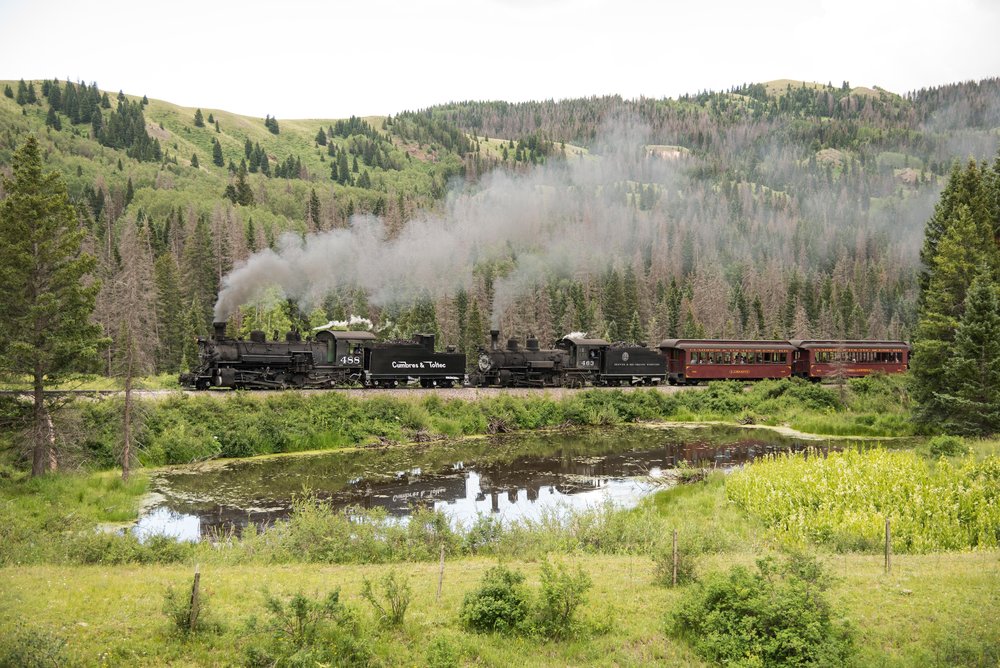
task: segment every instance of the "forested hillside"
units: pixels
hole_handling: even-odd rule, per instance
[[[313,326],[353,315],[372,319],[386,336],[407,336],[417,330],[435,330],[466,349],[482,341],[491,319],[513,336],[534,332],[545,341],[574,329],[616,339],[655,341],[668,336],[755,337],[908,337],[914,325],[924,225],[949,174],[971,160],[993,162],[1000,139],[1000,80],[951,85],[901,96],[880,90],[786,82],[747,85],[670,100],[599,98],[531,103],[466,102],[383,118],[310,120],[262,119],[102,91],[96,84],[54,81],[0,82],[0,168],[8,174],[12,154],[30,132],[38,136],[46,169],[61,171],[97,262],[102,286],[95,316],[115,339],[122,280],[141,285],[150,299],[130,307],[153,331],[146,342],[149,371],[176,371],[192,359],[183,344],[209,328],[220,289],[231,302],[221,311],[238,331]],[[275,257],[290,267],[295,280],[254,268],[274,265]],[[272,263],[244,263],[256,254]]]

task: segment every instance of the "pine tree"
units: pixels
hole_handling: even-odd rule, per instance
[[[4,92],[4,96],[11,99],[14,99],[14,94],[13,90],[9,84],[5,85]]]
[[[320,219],[320,201],[314,188],[313,190],[312,188],[309,203],[309,213],[310,221],[314,227],[318,227]]]
[[[194,123],[195,127],[204,127],[205,124],[202,112],[199,107],[194,114]]]
[[[61,122],[59,116],[53,107],[50,107],[47,114],[46,119],[46,125],[58,131],[61,130]]]
[[[943,387],[935,398],[943,413],[943,423],[946,430],[966,435],[985,436],[1000,432],[1000,297],[988,269],[984,264],[969,288],[963,316],[956,330],[954,342],[943,368]]]
[[[62,109],[62,101],[61,90],[57,81],[50,83],[49,91],[46,95],[49,101],[50,107],[58,111]]]
[[[234,202],[243,206],[249,206],[254,204],[254,198],[252,190],[247,180],[247,172],[245,164],[241,162],[240,167],[236,175],[236,182],[234,187],[235,191],[235,198]]]
[[[5,296],[0,302],[0,317],[5,325],[0,330],[0,367],[9,373],[31,375],[33,382],[32,475],[42,475],[55,461],[55,437],[44,392],[45,384],[65,373],[83,368],[97,360],[97,351],[101,341],[99,327],[89,322],[99,286],[85,279],[95,268],[95,259],[81,250],[84,232],[79,225],[60,175],[56,172],[43,173],[39,146],[35,137],[30,134],[12,158],[13,178],[2,179],[6,196],[0,204],[0,283],[4,286]]]
[[[346,151],[341,150],[338,155],[337,168],[337,181],[342,185],[350,185],[351,178],[349,168]]]
[[[475,354],[479,347],[484,345],[486,332],[485,322],[477,299],[472,299],[471,307],[465,332],[463,338],[466,354],[467,352],[469,364],[476,364]]]
[[[198,159],[197,154],[192,154],[191,161],[191,166],[196,169],[200,167],[200,165]]]
[[[218,277],[216,271],[216,259],[213,252],[213,240],[209,226],[204,216],[199,216],[194,227],[185,242],[183,254],[183,281],[186,293],[197,317],[192,322],[196,332],[203,334],[209,332],[212,321],[213,308],[218,292]]]
[[[327,145],[327,137],[322,127],[321,127],[317,133],[315,141],[318,145],[323,146]]]
[[[222,149],[221,144],[216,138],[213,142],[213,164],[219,167],[223,167],[225,163]]]
[[[207,118],[207,122],[210,124],[214,124],[217,122],[216,121],[213,114],[211,113],[210,112]]]
[[[638,311],[633,311],[627,335],[627,341],[634,343],[638,343],[644,341],[643,331]]]
[[[184,309],[176,258],[170,251],[159,257],[155,262],[154,275],[156,294],[156,318],[157,328],[160,335],[156,359],[156,368],[158,372],[179,372],[181,368],[182,348],[184,329]]]
[[[911,366],[914,381],[913,396],[918,405],[918,418],[929,423],[939,423],[947,418],[955,407],[946,398],[960,396],[960,388],[950,387],[946,365],[953,352],[957,332],[966,315],[969,278],[984,268],[994,276],[1000,263],[1000,248],[993,230],[995,211],[992,202],[996,201],[992,177],[984,180],[982,172],[972,164],[963,172],[953,169],[952,180],[945,189],[932,217],[928,222],[922,259],[927,263],[922,281],[919,318],[914,338]]]

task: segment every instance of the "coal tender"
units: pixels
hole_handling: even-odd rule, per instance
[[[445,352],[435,352],[435,336],[431,334],[416,334],[412,341],[378,343],[365,351],[365,386],[391,388],[412,383],[418,384],[422,387],[451,387],[464,384],[466,361],[466,356],[449,346]]]

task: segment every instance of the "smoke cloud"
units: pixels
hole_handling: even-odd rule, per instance
[[[653,243],[656,229],[651,216],[632,205],[628,193],[635,183],[654,183],[663,192],[676,191],[680,161],[647,152],[648,130],[636,121],[625,121],[607,127],[589,155],[551,161],[519,175],[495,171],[476,184],[451,192],[439,213],[424,212],[410,222],[396,238],[387,239],[384,221],[367,215],[353,218],[350,227],[305,236],[287,234],[281,237],[276,249],[258,252],[224,278],[214,317],[221,320],[274,285],[306,307],[320,302],[329,293],[355,286],[365,289],[372,304],[407,303],[425,293],[437,299],[473,285],[473,268],[478,261],[511,258],[515,260],[513,271],[496,280],[492,319],[495,325],[507,306],[557,271],[579,277],[604,270],[613,259],[630,256]]]

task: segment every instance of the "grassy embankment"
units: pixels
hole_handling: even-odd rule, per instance
[[[141,463],[149,467],[210,459],[407,442],[509,431],[554,428],[570,425],[612,425],[651,421],[724,421],[788,426],[804,432],[829,435],[896,436],[913,434],[914,426],[909,417],[905,380],[898,378],[855,379],[841,389],[796,381],[771,381],[756,383],[745,390],[740,384],[719,382],[697,392],[681,392],[592,390],[557,399],[544,392],[527,397],[506,395],[475,401],[406,395],[373,397],[358,393],[256,395],[251,393],[183,395],[143,402],[143,420],[138,439],[144,446],[139,455]],[[77,424],[75,449],[93,469],[114,468],[121,398],[108,398],[101,401],[79,402],[66,418]],[[13,423],[26,417],[28,406],[7,397],[0,404],[0,420]],[[0,445],[12,444],[13,434],[0,434]]]

